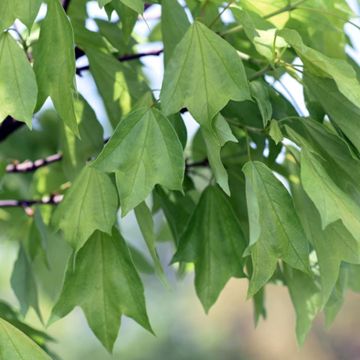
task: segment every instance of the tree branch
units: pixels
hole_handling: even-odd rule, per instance
[[[185,169],[186,171],[192,168],[201,167],[208,167],[209,165],[209,161],[207,158],[201,161],[190,163],[186,162],[185,167]]]
[[[6,169],[6,173],[26,173],[35,171],[40,168],[51,164],[62,160],[63,156],[61,153],[57,153],[49,156],[45,158],[36,160],[34,161],[27,160],[21,163],[17,163],[17,162],[7,165]]]
[[[129,54],[119,57],[118,58],[119,61],[122,62],[130,61],[139,59],[143,57],[152,56],[158,56],[163,53],[164,50],[162,49],[158,50],[156,50],[145,52],[134,54]],[[82,71],[90,70],[89,69],[89,65],[84,65],[86,66],[79,67],[76,69],[76,73],[79,75],[80,75]]]
[[[4,141],[4,140],[19,128],[26,124],[18,121],[9,116],[1,123],[0,128],[0,142]]]
[[[62,2],[64,10],[65,10],[66,13],[70,4],[71,0],[63,0]]]
[[[0,200],[0,208],[8,208],[21,207],[26,208],[35,205],[56,205],[60,203],[63,199],[63,195],[58,194],[54,194],[49,196],[45,196],[40,199],[30,200],[23,200],[25,199],[17,200]]]

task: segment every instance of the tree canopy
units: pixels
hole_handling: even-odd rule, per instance
[[[24,318],[31,307],[44,324],[50,324],[66,316],[76,305],[82,308],[90,328],[106,349],[111,352],[119,331],[122,315],[127,316],[152,333],[156,333],[146,308],[146,299],[141,274],[148,271],[165,283],[168,271],[185,273],[189,262],[194,264],[194,287],[206,313],[213,307],[230,277],[236,277],[248,282],[247,297],[253,301],[256,322],[266,315],[266,289],[269,283],[287,287],[297,317],[296,332],[299,343],[303,343],[315,317],[323,311],[328,325],[340,311],[347,290],[360,291],[360,66],[344,26],[360,29],[352,19],[356,16],[345,0],[234,0],[230,1],[214,0],[98,0],[98,5],[108,17],[96,17],[89,9],[90,0],[7,0],[0,3],[0,240],[16,242],[19,251],[9,281],[19,304],[0,303],[0,359],[51,359],[51,336],[26,324]],[[135,249],[130,238],[124,237],[118,220],[133,211],[145,243],[143,253]],[[99,122],[96,105],[86,101],[86,92],[77,90],[77,81],[86,76],[92,78],[108,118]],[[142,60],[162,56],[164,73],[161,89],[154,89]],[[157,251],[158,229],[167,229],[173,251],[172,258],[162,258]],[[49,318],[44,318],[38,289],[46,292],[54,304]],[[303,100],[285,82],[289,77],[301,87],[305,106],[298,105]],[[197,121],[196,134],[189,137],[189,117]],[[147,13],[157,6],[160,18],[147,19]],[[136,30],[139,25],[148,27],[145,35]]]

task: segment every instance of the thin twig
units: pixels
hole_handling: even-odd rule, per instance
[[[186,161],[186,171],[193,168],[200,167],[208,167],[209,165],[209,161],[207,158],[201,161],[191,163],[187,163]]]
[[[162,54],[164,50],[162,49],[158,50],[156,50],[145,52],[140,53],[132,54],[125,55],[118,58],[119,61],[122,62],[130,61],[139,59],[144,57],[151,56],[158,56]],[[83,71],[89,70],[90,66],[88,65],[84,65],[86,66],[79,67],[75,70],[78,75]]]

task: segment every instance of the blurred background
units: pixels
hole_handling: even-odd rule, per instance
[[[182,280],[177,278],[175,269],[167,266],[171,258],[173,251],[167,241],[167,231],[160,226],[163,222],[160,217],[156,222],[158,226],[159,242],[159,253],[168,276],[168,285],[164,286],[154,275],[143,273],[142,277],[144,282],[149,315],[156,337],[148,333],[131,320],[123,317],[120,331],[113,355],[108,354],[91,332],[80,309],[75,310],[65,318],[52,325],[47,331],[55,340],[50,347],[62,360],[98,360],[117,359],[136,360],[169,359],[173,360],[264,359],[303,359],[330,360],[334,359],[351,360],[360,359],[360,295],[349,293],[343,307],[331,328],[326,330],[321,317],[316,320],[305,344],[301,349],[297,346],[295,334],[295,314],[286,289],[280,286],[268,285],[266,291],[267,321],[261,320],[255,329],[252,301],[246,301],[246,281],[234,279],[229,282],[217,302],[208,315],[205,315],[194,291],[192,269]],[[1,265],[0,282],[1,298],[12,304],[18,303],[11,289],[9,280],[17,252],[17,245],[0,230],[0,261]],[[57,282],[61,285],[62,278],[61,274],[69,249],[54,237],[54,241],[50,250],[50,260],[54,265],[55,278],[43,279],[44,289],[39,289],[42,293],[41,302],[43,315],[47,320],[53,301],[46,288],[46,282]],[[80,77],[76,77],[79,90],[92,106],[105,129],[105,136],[109,136],[108,120],[91,75],[87,71]],[[140,43],[136,51],[150,50],[147,44],[140,44],[156,24],[159,13],[159,6],[153,6],[146,14],[146,21],[139,21],[134,33]],[[142,59],[144,68],[154,92],[161,87],[163,72],[163,60],[161,56]],[[139,249],[143,249],[143,240],[133,215],[131,214],[120,220],[123,235],[131,244]],[[302,88],[289,77],[282,79],[296,101],[296,106],[306,113],[303,103]],[[90,1],[88,11],[94,18],[106,18],[105,12],[99,9],[96,2]],[[360,38],[359,31],[349,26],[346,31],[352,39],[360,55]],[[31,308],[25,321],[40,329],[45,329]],[[186,123],[190,137],[195,133],[197,126],[193,119],[187,114]],[[357,0],[349,1],[355,12],[359,14]],[[89,21],[87,25],[90,30],[96,30],[96,22]],[[152,49],[160,49],[163,45],[151,43]],[[86,59],[79,59],[79,65],[86,64]],[[225,20],[229,14],[224,13]]]

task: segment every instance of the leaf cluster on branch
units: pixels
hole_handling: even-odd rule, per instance
[[[253,300],[256,321],[266,316],[266,287],[274,283],[287,287],[296,313],[296,332],[299,343],[303,343],[316,316],[323,310],[328,324],[332,322],[340,309],[348,289],[360,291],[360,70],[357,59],[347,49],[353,46],[344,29],[347,23],[359,30],[352,19],[355,15],[344,0],[255,1],[187,0],[155,0],[145,4],[143,0],[98,0],[98,5],[106,11],[108,19],[94,18],[88,13],[87,0],[27,0],[30,6],[24,6],[23,0],[0,1],[0,240],[12,239],[18,242],[19,249],[10,282],[20,306],[19,314],[5,303],[0,303],[0,358],[14,358],[16,352],[28,359],[49,359],[51,355],[48,345],[53,339],[25,324],[21,319],[32,307],[43,322],[38,287],[43,287],[54,303],[48,324],[63,318],[77,306],[81,306],[91,330],[110,353],[119,331],[121,315],[128,316],[149,331],[154,332],[147,313],[143,282],[139,274],[144,271],[145,256],[135,252],[131,239],[125,239],[119,227],[119,217],[134,212],[152,263],[148,268],[165,283],[167,271],[184,271],[186,263],[194,263],[196,292],[206,312],[214,305],[230,277],[248,280],[248,297]],[[108,118],[100,122],[91,103],[77,90],[76,82],[80,77],[94,81]],[[164,60],[164,75],[161,89],[152,89],[143,61],[155,56]],[[158,251],[155,218],[169,231],[173,248],[173,259],[162,259]],[[138,22],[146,22],[150,32],[144,37],[149,48],[142,52],[136,26]],[[285,84],[288,75],[302,87],[305,106],[300,109],[299,94]],[[51,265],[54,254],[60,259],[64,281],[54,274]],[[186,120],[191,115],[198,124],[194,137],[188,136]],[[146,11],[150,7],[162,13],[160,19],[146,21]],[[94,20],[96,30],[88,30],[88,19]],[[104,128],[112,135],[104,141]],[[165,270],[162,263],[171,260],[169,267]],[[44,280],[53,277],[51,284]]]

